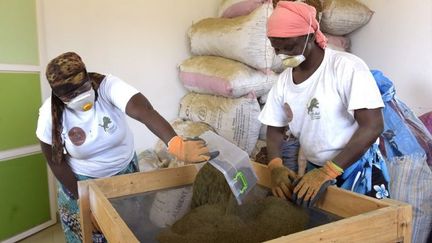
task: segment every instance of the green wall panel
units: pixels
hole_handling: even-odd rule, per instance
[[[45,160],[41,154],[37,154],[21,158],[0,162],[0,191],[1,195],[0,204],[0,241],[4,240],[31,228],[41,224],[50,220],[49,192],[48,188],[47,169]]]
[[[36,20],[36,4],[35,0],[0,0],[0,63],[5,64],[16,64],[37,65],[39,64],[38,53],[37,23]]]
[[[38,73],[0,73],[0,95],[1,99],[0,106],[0,151],[29,145],[33,145],[38,143],[35,133],[35,131],[37,124],[38,110],[41,104],[40,78]]]

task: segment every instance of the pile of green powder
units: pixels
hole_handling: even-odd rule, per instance
[[[169,228],[161,232],[156,239],[160,242],[174,243],[185,242],[189,243],[200,242],[262,242],[304,230],[308,221],[308,215],[306,211],[300,207],[296,206],[291,203],[272,196],[238,205],[223,175],[208,162],[199,172],[194,183],[191,211],[175,223]]]

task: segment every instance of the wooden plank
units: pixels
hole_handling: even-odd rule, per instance
[[[93,180],[104,194],[108,198],[118,197],[122,196],[135,194],[149,191],[174,187],[182,185],[191,184],[194,182],[197,171],[196,167],[193,165],[189,165],[181,167],[161,169],[156,171],[135,173],[111,177],[108,179],[101,179]]]
[[[331,186],[323,196],[317,203],[316,206],[324,210],[337,215],[344,217],[348,217],[371,211],[392,205],[392,204],[387,202],[349,191],[339,188],[335,186]],[[270,171],[269,171],[267,166],[265,165],[254,162],[252,162],[253,166],[258,177],[259,178],[258,183],[259,184],[266,187],[270,187],[271,185]]]
[[[380,200],[332,186],[327,191],[317,203],[317,207],[334,214],[347,218],[338,222],[308,230],[292,235],[278,239],[274,242],[295,242],[298,236],[298,242],[362,242],[364,237],[373,242],[393,241],[394,242],[403,239],[404,242],[410,242],[411,234],[411,212],[405,208],[410,206],[405,204],[404,208],[394,207],[396,205],[400,206],[399,202],[392,200]],[[259,179],[258,183],[269,188],[271,184],[270,173],[267,166],[253,162],[254,168]],[[391,224],[395,224],[398,229],[396,236],[394,233],[384,234],[380,231],[389,231],[381,226]],[[369,221],[372,221],[380,229],[373,232],[364,233],[370,229]],[[354,232],[345,232],[347,225],[360,225],[350,229]],[[332,232],[338,236],[327,236],[322,232]],[[344,229],[343,232],[344,237],[339,237],[340,228]],[[378,210],[384,208],[388,208],[385,213]],[[363,226],[364,229],[360,236],[355,236],[360,232]],[[308,239],[308,235],[314,235],[317,237]],[[381,220],[375,220],[375,215]],[[338,224],[342,224],[339,229]],[[336,225],[335,229],[332,225]]]
[[[398,230],[397,228],[399,238],[398,242],[411,242],[412,240],[412,206],[409,204],[391,199],[383,199],[387,202],[392,204],[393,205],[397,206],[398,212]]]
[[[92,243],[92,232],[94,227],[91,221],[90,214],[91,214],[89,196],[89,181],[78,181],[79,205],[80,213],[80,217],[81,231],[84,243]]]
[[[328,212],[335,214],[344,218],[354,216],[382,208],[392,205],[385,201],[380,200],[363,195],[339,188],[335,186],[330,186],[320,200],[317,201],[316,206]]]
[[[407,204],[405,205],[401,205],[398,209],[398,233],[399,239],[402,239],[398,242],[400,242],[410,243],[412,240],[412,206]]]
[[[297,242],[301,243],[306,242],[348,242],[352,243],[369,242],[396,242],[398,238],[396,227],[398,226],[398,211],[396,207],[387,207],[377,210],[359,215],[307,230],[268,241],[272,243],[285,242]]]
[[[88,182],[89,189],[90,207],[93,214],[98,224],[104,235],[109,242],[119,242],[138,243],[138,240],[109,202],[97,185],[92,182]]]
[[[389,242],[411,242],[411,206],[404,203],[391,200],[379,200],[331,186],[317,204],[321,209],[346,218],[344,219],[270,241],[271,242]],[[197,171],[194,165],[183,167],[131,174],[103,179],[92,180],[89,186],[90,208],[102,230],[110,242],[138,242],[133,234],[109,202],[107,198],[115,197],[190,184],[194,181]],[[252,162],[254,168],[259,178],[258,184],[265,186],[270,186],[270,174],[267,166]],[[84,223],[91,221],[83,219]]]

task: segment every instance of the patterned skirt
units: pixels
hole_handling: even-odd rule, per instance
[[[79,209],[77,201],[73,196],[62,184],[58,182],[57,184],[58,196],[57,194],[58,205],[58,209],[63,230],[66,238],[66,242],[71,243],[77,243],[82,242],[82,237],[80,225],[79,213]],[[133,159],[127,167],[123,170],[116,174],[117,175],[133,173],[139,171],[138,162],[136,154]],[[92,237],[94,242],[98,243],[101,242],[107,242],[104,236],[101,232],[95,232],[94,230]],[[78,181],[92,179],[96,179],[91,177],[75,174]]]

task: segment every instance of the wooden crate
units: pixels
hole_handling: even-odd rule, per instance
[[[317,203],[317,207],[326,211],[342,217],[343,219],[269,241],[268,242],[403,242],[411,242],[412,210],[409,204],[389,199],[379,200],[331,186]],[[176,187],[193,183],[197,172],[196,167],[191,165],[182,167],[117,176],[109,178],[84,181],[79,181],[79,201],[81,225],[84,242],[91,242],[91,232],[93,228],[91,221],[91,212],[109,242],[139,242],[132,232],[111,204],[108,199],[151,191]],[[258,183],[266,187],[270,186],[270,174],[266,166],[252,162],[259,179]]]

